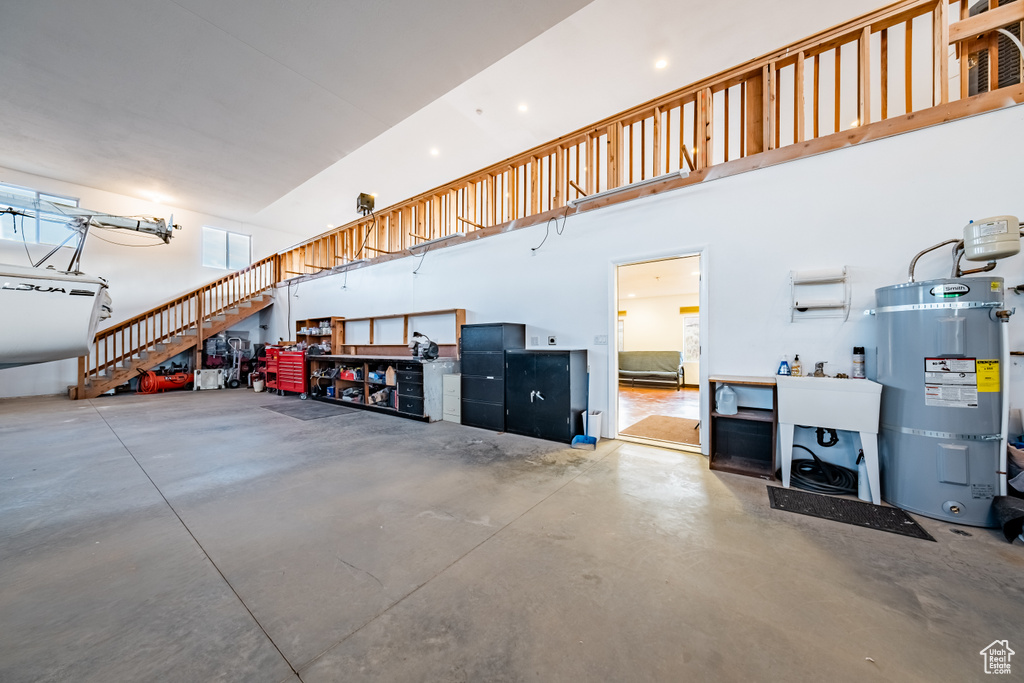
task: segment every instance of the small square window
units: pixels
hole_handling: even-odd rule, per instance
[[[221,269],[238,270],[246,267],[251,264],[251,236],[227,231],[221,229],[204,226],[202,236],[202,264],[206,267]]]

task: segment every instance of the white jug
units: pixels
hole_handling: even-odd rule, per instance
[[[737,395],[728,385],[723,384],[716,390],[716,412],[722,415],[734,415],[738,412]]]

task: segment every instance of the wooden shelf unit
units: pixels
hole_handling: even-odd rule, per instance
[[[310,382],[310,394],[321,401],[426,421],[440,420],[443,415],[443,376],[458,372],[458,362],[450,358],[439,358],[434,361],[423,361],[407,355],[389,356],[332,355],[332,356],[309,356]],[[319,376],[332,367],[345,372],[352,372],[357,378],[324,378]],[[385,402],[371,403],[372,395],[386,388],[391,388],[391,395]],[[345,400],[342,392],[352,388],[358,389],[358,400]],[[394,381],[391,385],[386,381],[388,368],[393,371]],[[380,379],[370,379],[370,373],[379,373]],[[326,395],[329,387],[333,389],[333,396]]]
[[[461,329],[466,320],[465,309],[444,309],[420,312],[340,319],[341,337],[340,343],[332,346],[332,353],[341,355],[394,356],[408,355],[410,335],[409,320],[413,318],[451,314],[454,316],[455,334],[455,343],[438,343],[439,358],[458,358]],[[403,319],[403,339],[401,344],[393,343],[375,343],[375,322],[381,320],[399,319]],[[344,339],[344,325],[351,322],[369,322],[369,339],[367,344],[345,344]]]
[[[712,406],[710,430],[709,469],[774,480],[776,469],[776,450],[778,423],[778,405],[775,377],[764,377],[713,375],[708,378],[708,396]],[[758,392],[770,393],[770,408],[740,406],[736,415],[722,415],[715,410],[715,390],[722,384],[753,389]]]
[[[295,325],[295,343],[303,342],[309,345],[329,343],[331,348],[325,351],[329,354],[338,353],[344,342],[344,317],[331,316],[296,320]]]

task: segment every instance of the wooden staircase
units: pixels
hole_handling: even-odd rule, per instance
[[[79,358],[78,383],[67,388],[71,399],[93,398],[127,382],[142,370],[148,370],[190,349],[196,350],[193,368],[199,367],[203,342],[273,304],[272,290],[277,281],[277,259],[275,255],[176,298],[156,308],[97,333],[91,354]]]

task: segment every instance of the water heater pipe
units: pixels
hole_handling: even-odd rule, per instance
[[[1021,53],[1021,58],[1024,59],[1024,46],[1018,38],[1008,31],[1002,28],[996,29],[996,31],[1002,34],[1009,38],[1015,45]]]
[[[950,244],[959,244],[962,240],[953,238],[937,244],[923,250],[913,257],[908,270],[908,282],[912,283],[915,281],[914,272],[917,262],[921,256],[940,247]]]
[[[1011,311],[998,311],[1001,341],[1000,378],[1002,394],[1001,399],[1001,439],[1000,444],[998,477],[999,487],[999,496],[1007,496],[1007,454],[1010,404],[1009,383],[1009,366],[1010,358],[1009,345],[1010,341],[1008,324]]]

